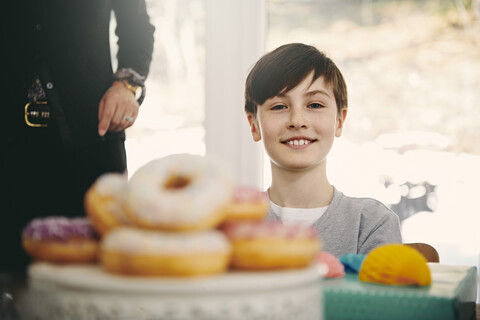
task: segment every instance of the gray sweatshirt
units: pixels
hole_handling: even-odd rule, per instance
[[[399,220],[397,215],[383,204],[375,199],[367,198],[355,198],[346,196],[341,192],[334,188],[334,194],[331,203],[325,212],[313,225],[323,244],[323,250],[333,254],[338,257],[346,253],[366,254],[377,246],[390,243],[402,243]],[[276,215],[270,210],[266,220],[273,221],[280,221],[280,217]]]

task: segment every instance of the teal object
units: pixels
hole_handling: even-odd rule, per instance
[[[348,319],[353,320],[386,320],[405,320],[458,320],[475,319],[475,306],[477,286],[477,267],[440,265],[435,263],[429,264],[432,276],[432,285],[423,287],[407,286],[392,286],[362,282],[358,280],[358,274],[348,273],[343,278],[335,279],[327,279],[322,281],[322,287],[324,298],[324,314],[326,320]]]
[[[366,257],[366,255],[364,254],[345,254],[341,256],[340,255],[339,261],[344,265],[345,271],[345,272],[350,273],[359,273],[362,264]]]

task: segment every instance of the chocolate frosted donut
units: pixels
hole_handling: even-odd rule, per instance
[[[22,244],[25,250],[33,259],[52,262],[72,263],[91,262],[96,261],[98,249],[98,238],[88,219],[84,218],[49,217],[45,218],[37,218],[31,221],[24,229],[22,235]]]

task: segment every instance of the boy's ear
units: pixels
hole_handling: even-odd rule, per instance
[[[338,114],[337,117],[337,125],[335,135],[336,137],[340,137],[342,133],[343,126],[347,115],[347,108],[342,108]]]
[[[250,125],[252,137],[255,142],[257,142],[261,140],[261,135],[260,130],[257,119],[255,115],[251,113],[247,113],[247,118]]]

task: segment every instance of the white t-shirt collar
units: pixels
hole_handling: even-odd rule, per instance
[[[305,225],[310,226],[316,221],[324,214],[328,207],[328,206],[321,207],[315,208],[295,208],[281,207],[271,201],[270,202],[270,207],[273,213],[284,223],[297,223]]]

